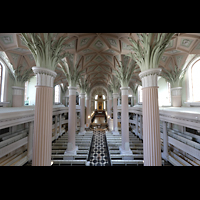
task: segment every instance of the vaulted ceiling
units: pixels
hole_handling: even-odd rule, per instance
[[[131,51],[127,45],[131,45],[127,37],[131,37],[134,39],[139,39],[139,34],[135,33],[59,33],[60,36],[68,36],[68,37],[65,43],[66,45],[65,50],[73,55],[72,58],[75,64],[77,64],[78,68],[84,70],[84,74],[87,78],[91,84],[90,87],[100,86],[104,86],[106,89],[114,68],[118,65],[119,61],[129,62],[133,62],[128,58],[123,56]],[[189,54],[200,54],[200,33],[177,33],[171,40],[167,47],[165,52],[162,57],[160,62],[160,66],[170,69],[176,65],[181,67],[185,62]],[[25,68],[30,68],[36,65],[33,57],[31,53],[23,43],[20,38],[20,33],[0,33],[0,51],[4,51],[12,64],[14,68],[21,65]],[[55,80],[55,84],[63,83],[67,85],[67,81],[59,65],[56,70],[57,76]],[[134,76],[132,79],[133,82],[137,81],[138,77]]]

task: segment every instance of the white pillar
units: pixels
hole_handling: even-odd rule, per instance
[[[136,114],[136,129],[135,133],[138,137],[138,114]]]
[[[181,107],[182,105],[182,87],[178,87],[174,88],[171,88],[171,92],[172,106],[175,107]]]
[[[75,142],[76,126],[76,92],[77,88],[75,87],[70,86],[68,87],[69,91],[69,104],[68,121],[68,144],[67,149],[64,154],[76,154],[77,149],[78,151],[78,146],[75,146]],[[67,159],[67,157],[65,157],[62,159]]]
[[[142,139],[143,139],[143,117],[144,116],[140,115],[140,131],[139,138]]]
[[[24,88],[22,87],[12,86],[13,91],[12,100],[12,106],[15,107],[22,107],[24,104],[24,97],[23,99],[24,95]]]
[[[53,101],[53,86],[54,80],[57,74],[57,73],[49,69],[40,67],[32,67],[33,70],[37,77],[36,94],[35,104],[34,125],[33,146],[33,154],[32,165],[35,166],[50,166],[51,164],[51,160],[52,138],[52,123]]]
[[[168,160],[168,141],[167,126],[167,122],[163,121],[163,140],[164,150],[162,154],[163,160],[164,158],[167,162]]]
[[[157,76],[160,75],[161,69],[159,68],[156,68],[152,69],[146,70],[140,73],[139,75],[142,81],[143,103],[143,110],[142,108],[143,116],[143,148],[144,162],[144,166],[161,166],[161,154],[160,133],[160,121],[159,116],[158,95]]]
[[[119,135],[118,129],[117,116],[117,101],[118,93],[113,93],[113,135]]]
[[[28,140],[27,149],[27,153],[28,161],[32,160],[32,155],[33,141],[33,128],[34,122],[33,121],[29,123],[29,129]]]
[[[80,115],[80,130],[79,135],[84,135],[86,131],[85,130],[85,93],[83,93],[79,95],[80,97],[81,112]]]
[[[134,106],[134,97],[132,95],[131,100],[131,106]]]
[[[61,119],[62,121],[61,116],[63,115],[59,114],[59,134],[58,135],[62,134],[61,133],[61,124],[62,126]]]
[[[123,146],[119,147],[121,155],[122,154],[132,154],[132,152],[129,146],[129,124],[128,107],[128,88],[130,87],[121,87],[122,101],[121,118],[121,127],[122,141],[122,145]]]
[[[56,114],[55,117],[55,126],[54,127],[55,131],[54,135],[57,135],[57,128],[58,124],[57,126],[58,119],[57,121],[58,116]]]

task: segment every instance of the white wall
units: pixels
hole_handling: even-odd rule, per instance
[[[158,81],[158,85],[159,89],[158,87],[158,92],[159,106],[167,105],[171,105],[169,103],[168,96],[168,92],[167,83],[165,79],[161,77]]]
[[[35,88],[36,84],[36,76],[34,76],[34,77],[30,79],[28,86],[28,93],[29,101],[29,105],[35,105],[35,101],[36,87]]]

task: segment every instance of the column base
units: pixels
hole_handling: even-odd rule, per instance
[[[168,154],[167,156],[163,153],[161,153],[161,157],[166,161],[170,160],[168,158]]]
[[[131,155],[133,154],[130,148],[129,148],[126,150],[122,149],[122,146],[119,147],[120,153],[122,155],[126,155],[128,156],[124,156],[123,159],[124,160],[133,160],[133,157]],[[129,157],[129,155],[130,155],[130,156]]]
[[[85,135],[86,131],[81,131],[83,132],[79,132],[78,135]]]
[[[73,155],[77,155],[76,151],[78,150],[78,146],[74,146],[76,147],[72,150],[69,150],[67,149],[64,154],[65,155],[67,156],[62,158],[64,159],[62,160],[73,160],[73,158],[74,160]],[[71,155],[73,156],[70,156]]]
[[[113,135],[119,135],[121,134],[117,131],[112,131]]]

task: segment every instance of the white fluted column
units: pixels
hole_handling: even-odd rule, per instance
[[[80,130],[79,135],[84,135],[86,131],[85,130],[85,93],[83,93],[79,95],[80,97],[80,101],[81,111],[80,116],[81,114],[80,119]]]
[[[139,138],[142,139],[143,139],[143,117],[144,116],[140,115],[140,131]]]
[[[55,115],[55,124],[54,128],[55,130],[54,135],[57,135],[57,131],[58,121],[58,117],[59,116]]]
[[[171,92],[172,106],[175,107],[181,107],[182,105],[182,87],[178,87],[174,88],[171,88]]]
[[[24,94],[24,88],[22,87],[12,86],[13,91],[12,100],[12,106],[15,107],[22,107],[24,103],[24,98],[23,100]]]
[[[128,88],[130,87],[121,87],[122,100],[121,115],[121,127],[122,141],[122,145],[123,146],[119,147],[121,154],[132,154],[132,152],[129,146],[129,125],[128,108]]]
[[[53,86],[54,80],[57,74],[57,73],[49,69],[40,67],[32,67],[33,71],[36,75],[37,76],[36,93],[35,107],[34,124],[33,146],[33,154],[32,165],[35,166],[50,166],[51,164],[51,158],[52,136],[52,121],[53,99]]]
[[[29,123],[29,129],[28,140],[27,149],[27,153],[28,161],[32,160],[32,155],[33,141],[33,130],[34,122],[33,121]]]
[[[163,121],[163,144],[164,148],[162,149],[164,149],[162,155],[163,158],[167,161],[168,161],[168,141],[167,126],[167,122]]]
[[[131,100],[131,106],[134,106],[134,97],[132,95]]]
[[[158,96],[157,76],[160,75],[161,69],[159,68],[154,68],[156,69],[151,69],[141,72],[139,75],[142,81],[143,103],[143,148],[144,162],[144,166],[161,166],[161,154],[160,133],[160,122],[159,117]]]
[[[113,135],[119,135],[118,129],[117,114],[117,101],[118,93],[113,93]]]
[[[86,121],[88,125],[89,127],[90,125],[91,121],[91,117],[90,114],[91,116],[90,107],[90,95],[87,95],[86,100]],[[90,116],[90,118],[87,117]]]
[[[68,86],[69,92],[69,104],[68,121],[68,144],[67,149],[64,154],[76,154],[77,149],[78,151],[78,146],[75,146],[75,142],[76,126],[76,95],[77,87]],[[64,159],[67,159],[67,157],[64,157]]]
[[[61,131],[62,121],[61,123],[62,119],[62,115],[60,113],[59,116],[59,134],[58,135],[62,134],[61,133]]]

